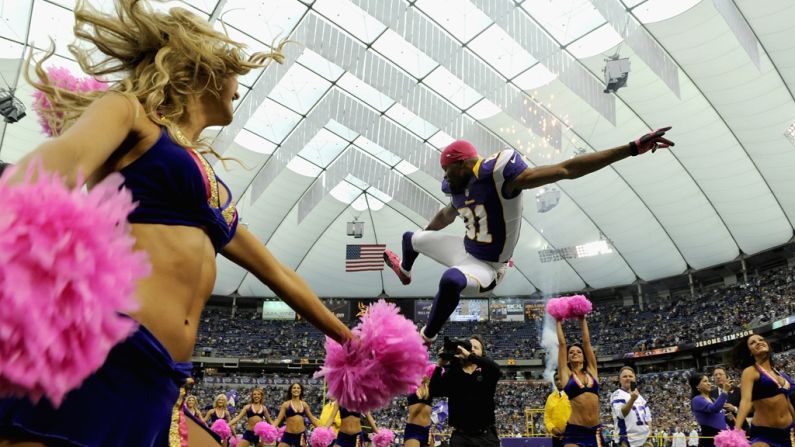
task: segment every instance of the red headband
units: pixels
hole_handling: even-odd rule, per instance
[[[465,140],[456,140],[447,146],[442,152],[440,161],[443,168],[457,161],[474,158],[478,158],[478,153],[474,146],[469,142]]]

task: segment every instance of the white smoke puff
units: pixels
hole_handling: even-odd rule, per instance
[[[556,325],[555,319],[545,312],[541,337],[541,345],[546,353],[546,358],[544,374],[544,379],[550,382],[554,386],[554,375],[557,370],[558,364],[558,343]]]

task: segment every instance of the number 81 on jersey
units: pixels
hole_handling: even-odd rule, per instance
[[[458,208],[457,210],[464,220],[466,228],[466,235],[469,239],[484,243],[492,243],[492,236],[489,232],[488,227],[488,219],[487,212],[483,204],[479,204],[474,207],[474,209],[467,207]]]

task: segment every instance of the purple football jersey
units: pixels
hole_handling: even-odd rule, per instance
[[[478,162],[473,169],[475,174],[465,190],[453,192],[445,179],[442,183],[442,191],[451,196],[453,206],[464,220],[467,231],[464,243],[467,252],[478,259],[493,262],[507,262],[511,257],[519,236],[522,212],[521,190],[516,191],[511,195],[505,194],[504,184],[515,178],[528,167],[520,153],[512,149],[506,149]]]

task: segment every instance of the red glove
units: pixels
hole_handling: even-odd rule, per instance
[[[665,133],[673,127],[670,126],[668,127],[660,128],[652,132],[648,133],[637,139],[629,143],[632,156],[642,154],[650,150],[654,152],[659,148],[667,148],[675,145],[676,144],[664,137]]]

